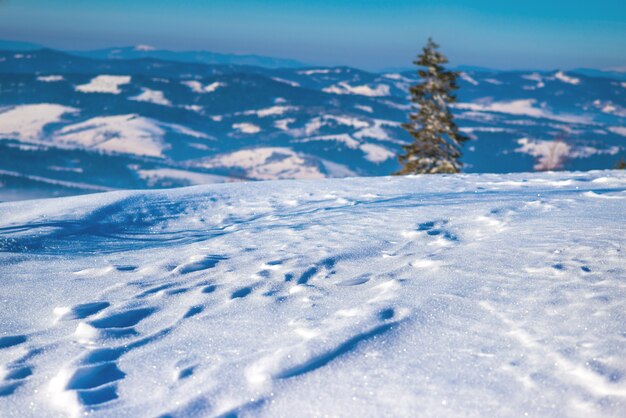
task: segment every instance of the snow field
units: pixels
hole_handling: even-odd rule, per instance
[[[0,204],[0,293],[3,297],[0,344],[0,409],[8,415],[41,417],[89,413],[94,416],[335,416],[621,416],[626,398],[626,345],[624,333],[626,175],[618,171],[603,172],[449,176],[274,182],[202,186],[164,191],[116,192],[70,198]]]

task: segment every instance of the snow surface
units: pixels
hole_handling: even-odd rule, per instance
[[[621,417],[626,409],[626,269],[624,221],[626,214],[626,172],[620,171],[580,173],[431,176],[312,181],[284,181],[201,186],[163,191],[124,191],[77,197],[0,204],[0,325],[0,408],[3,416],[51,417],[89,413],[95,417],[142,416],[308,416]]]
[[[121,92],[120,86],[131,83],[131,76],[126,76],[104,75],[99,75],[86,84],[76,86],[75,90],[85,93],[97,93],[120,94]]]

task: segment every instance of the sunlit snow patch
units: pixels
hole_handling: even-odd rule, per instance
[[[475,86],[479,85],[479,82],[477,81],[472,77],[468,74],[464,72],[461,72],[460,75],[461,79],[462,79],[470,84],[474,85]]]
[[[165,97],[162,91],[153,90],[146,88],[142,88],[142,92],[138,95],[129,98],[129,100],[152,103],[159,105],[167,106],[171,106],[171,102]]]
[[[134,48],[135,51],[155,51],[156,49],[156,48],[150,45],[140,44],[138,46],[137,44]]]
[[[536,82],[536,85],[532,86],[523,86],[524,91],[525,90],[531,90],[540,89],[545,87],[545,82],[543,81],[544,79],[542,75],[538,73],[533,73],[529,75],[522,75],[522,78]]]
[[[63,81],[64,79],[64,77],[60,75],[48,75],[46,76],[38,76],[37,79],[39,81],[48,83],[52,82],[56,82]]]
[[[49,124],[60,121],[63,115],[69,113],[77,113],[78,109],[61,105],[44,103],[45,104],[21,105],[8,108],[8,110],[0,109],[0,137],[5,138],[17,139],[23,141],[34,141],[42,139],[44,127]]]
[[[571,123],[590,124],[591,120],[587,116],[569,115],[557,115],[542,107],[537,107],[533,106],[538,102],[534,99],[519,99],[519,100],[496,102],[491,102],[485,101],[470,103],[458,103],[451,106],[460,109],[465,109],[475,111],[481,111],[503,113],[512,115],[527,116],[535,118],[542,118]]]
[[[250,110],[239,113],[245,115],[255,115],[262,118],[273,116],[278,116],[282,115],[287,112],[297,110],[297,108],[293,106],[276,105],[271,107],[257,110]]]
[[[607,129],[611,132],[626,137],[626,127],[618,126],[612,126]]]
[[[104,75],[100,75],[92,79],[89,83],[76,86],[75,90],[85,93],[99,93],[120,94],[121,92],[120,86],[131,83],[131,76]]]
[[[170,179],[173,180],[182,181],[188,185],[196,185],[218,183],[222,183],[231,180],[227,177],[222,176],[176,169],[162,168],[160,169],[146,169],[138,171],[139,176],[147,181],[148,186],[152,187],[162,181]]]
[[[232,125],[233,129],[235,129],[242,133],[247,134],[255,134],[260,132],[261,128],[258,126],[254,124],[250,123],[237,123]]]
[[[105,151],[159,157],[163,157],[163,152],[170,147],[163,140],[167,131],[198,138],[209,139],[206,134],[192,130],[180,125],[165,123],[133,114],[112,116],[96,117],[80,123],[65,126],[54,134],[54,142],[88,148],[93,148]]]
[[[298,71],[298,74],[305,75],[325,74],[334,73],[338,73],[341,71],[338,69],[329,69],[326,68],[322,69],[314,69],[304,70]]]
[[[354,86],[350,85],[346,82],[340,82],[340,83],[327,87],[323,88],[322,91],[328,93],[344,95],[348,94],[359,95],[374,97],[389,96],[390,94],[390,89],[388,85],[383,84],[379,84],[374,87],[368,85],[364,85]]]
[[[300,84],[291,80],[289,80],[282,78],[276,77],[272,77],[272,81],[273,80],[277,82],[289,85],[293,87],[300,87]]]
[[[532,140],[528,138],[521,138],[516,142],[521,146],[515,149],[515,152],[524,153],[536,157],[537,161],[533,169],[543,171],[561,169],[565,161],[572,158],[588,158],[594,155],[602,154],[615,155],[621,150],[616,146],[612,146],[605,149],[600,149],[589,146],[584,146],[572,145],[564,141]]]
[[[384,147],[376,144],[367,143],[360,145],[360,149],[365,153],[365,158],[370,161],[375,163],[379,163],[387,160],[388,159],[393,158],[396,154]]]
[[[195,93],[210,93],[215,92],[218,88],[226,86],[225,84],[220,82],[215,82],[205,85],[198,81],[194,80],[188,81],[182,81],[181,84],[185,85],[191,89]]]
[[[569,84],[576,85],[580,84],[580,79],[573,77],[569,76],[562,71],[558,71],[555,75],[555,78],[565,83]]]
[[[258,148],[236,151],[231,153],[219,155],[203,161],[201,165],[208,168],[218,167],[237,168],[243,170],[248,178],[263,180],[282,179],[306,179],[325,178],[324,174],[319,170],[318,166],[313,164],[302,155],[293,151],[292,149],[283,147],[262,147]]]

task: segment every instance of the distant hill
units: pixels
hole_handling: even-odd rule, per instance
[[[241,65],[259,66],[269,68],[299,68],[307,65],[296,60],[279,58],[250,54],[230,54],[199,50],[193,51],[174,51],[158,49],[148,45],[132,46],[91,50],[85,50],[63,51],[73,55],[88,58],[104,60],[120,59],[125,60],[134,59],[151,58],[177,62],[210,64]],[[49,48],[40,44],[26,42],[6,40],[0,40],[0,50],[9,51],[29,51]]]
[[[410,108],[407,96],[409,86],[417,82],[415,71],[376,73],[345,67],[268,68],[260,66],[173,61],[150,57],[127,59],[95,59],[47,49],[0,52],[0,200],[79,193],[120,188],[168,187],[225,181],[387,175],[399,168],[396,155],[411,138],[401,127]],[[559,71],[509,71],[465,69],[460,76],[458,102],[453,109],[462,131],[472,138],[462,152],[465,172],[514,172],[551,169],[583,170],[609,168],[626,155],[626,84],[618,79]]]
[[[132,47],[111,48],[87,51],[70,51],[72,54],[90,58],[111,60],[112,59],[129,59],[152,58],[170,61],[192,63],[238,65],[243,65],[260,66],[268,68],[298,68],[306,65],[294,60],[255,55],[226,54],[207,51],[173,51],[157,49],[147,45],[139,45]]]
[[[621,71],[601,70],[585,68],[581,68],[574,70],[574,72],[594,77],[604,77],[622,80],[626,81],[626,71]]]
[[[28,42],[5,40],[0,40],[0,50],[9,51],[24,51],[35,50],[45,48],[38,44]]]

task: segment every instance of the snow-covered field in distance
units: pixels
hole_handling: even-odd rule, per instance
[[[0,204],[0,416],[51,417],[89,413],[95,417],[144,416],[313,416],[620,417],[626,409],[626,233],[626,171],[598,171],[583,173],[429,176],[221,184],[160,191],[120,191],[77,197]]]
[[[54,197],[88,193],[97,188],[136,189],[190,186],[205,178],[213,181],[301,179],[387,175],[399,171],[398,153],[413,139],[402,127],[411,110],[408,88],[420,80],[415,70],[389,73],[374,73],[348,67],[269,68],[245,66],[205,65],[201,56],[194,63],[164,60],[164,54],[141,47],[111,50],[96,60],[52,50],[0,52],[0,201],[41,197]],[[471,139],[463,146],[463,171],[470,173],[500,173],[561,170],[578,171],[613,168],[626,154],[626,83],[613,73],[581,73],[574,71],[504,71],[464,68],[459,80],[458,101],[451,107],[459,128]]]

